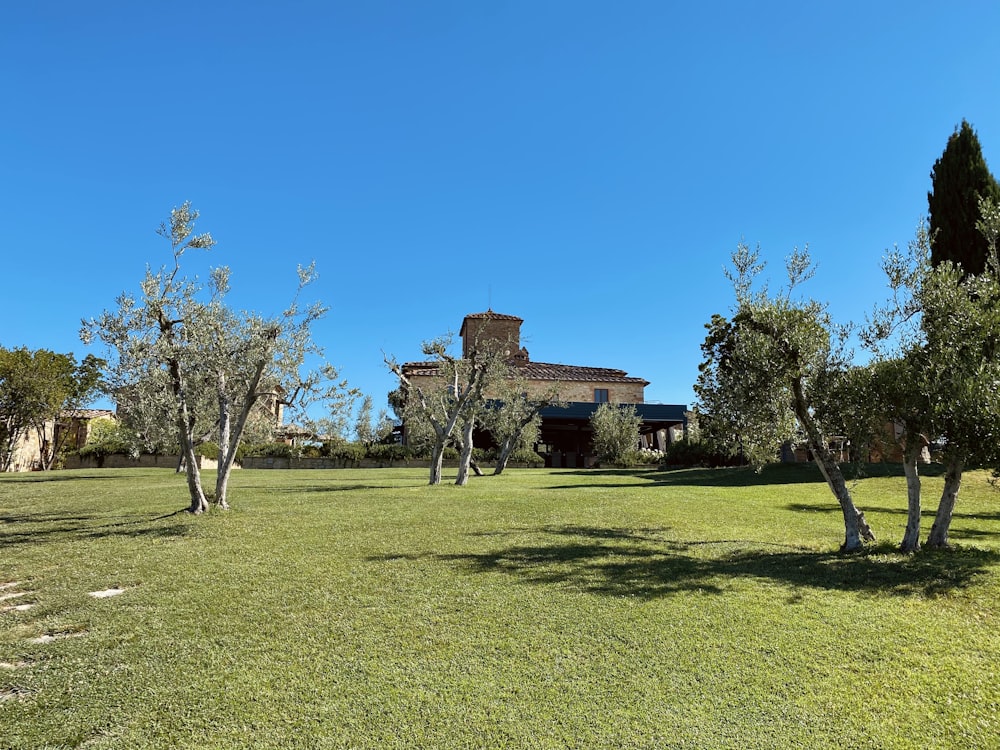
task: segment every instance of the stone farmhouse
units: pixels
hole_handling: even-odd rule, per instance
[[[540,436],[536,451],[545,458],[546,467],[589,467],[595,463],[590,418],[602,402],[634,405],[642,423],[640,429],[641,440],[646,447],[664,449],[670,443],[683,438],[687,429],[686,405],[649,404],[644,401],[644,388],[650,383],[642,378],[629,376],[625,370],[532,361],[526,348],[521,346],[520,329],[523,319],[515,316],[489,311],[466,315],[460,330],[463,356],[467,356],[473,347],[487,345],[500,348],[506,354],[510,364],[526,382],[528,396],[540,395],[555,387],[563,404],[543,409]],[[439,374],[434,362],[408,362],[403,365],[404,374],[415,384],[432,382]]]
[[[89,437],[93,424],[99,420],[115,420],[114,411],[103,409],[75,409],[61,412],[57,420],[48,420],[45,424],[41,444],[38,431],[30,428],[14,447],[11,464],[9,470],[13,472],[32,471],[40,468],[40,458],[42,450],[50,451],[50,440],[59,448],[65,450],[77,449],[85,445]]]

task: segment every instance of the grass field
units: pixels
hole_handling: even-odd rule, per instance
[[[952,534],[956,550],[905,557],[894,553],[906,520],[903,478],[871,477],[854,484],[855,497],[884,543],[866,555],[837,555],[843,532],[841,512],[811,466],[789,466],[754,474],[745,470],[621,471],[526,470],[475,479],[468,487],[427,487],[424,470],[237,471],[231,487],[233,510],[196,518],[177,511],[186,505],[183,478],[165,470],[80,471],[0,477],[0,720],[0,748],[716,748],[1000,748],[1000,498],[980,473],[969,476],[962,489]],[[941,480],[925,479],[925,501],[932,512]],[[111,589],[124,592],[104,599],[87,594]]]

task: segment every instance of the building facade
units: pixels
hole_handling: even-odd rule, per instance
[[[629,376],[625,370],[532,361],[526,348],[521,345],[520,330],[523,318],[488,311],[465,316],[460,331],[463,357],[467,357],[474,348],[487,348],[502,352],[506,358],[512,373],[521,376],[529,398],[557,392],[561,405],[543,408],[540,437],[536,450],[550,466],[587,466],[593,463],[593,445],[589,418],[602,403],[634,405],[642,421],[640,429],[642,441],[647,447],[662,449],[684,435],[687,422],[685,405],[645,404],[644,389],[650,383],[642,378]],[[403,365],[404,374],[415,385],[430,385],[440,376],[435,362],[408,362]]]

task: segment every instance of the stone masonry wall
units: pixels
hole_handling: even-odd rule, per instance
[[[594,402],[594,389],[608,389],[608,400],[612,403],[644,403],[644,388],[642,383],[631,383],[588,381],[559,381],[558,386],[559,394],[562,400],[567,401],[590,403]],[[528,382],[528,393],[532,396],[543,394],[551,388],[553,381],[533,380]]]

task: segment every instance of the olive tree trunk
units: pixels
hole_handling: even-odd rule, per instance
[[[935,519],[926,543],[928,547],[940,548],[949,547],[949,531],[954,509],[961,484],[964,467],[964,462],[960,456],[954,453],[949,458],[946,470],[944,486]]]
[[[440,484],[442,480],[443,464],[443,455],[446,444],[445,440],[438,438],[435,442],[432,453],[429,477],[429,485],[436,485]]]
[[[920,546],[921,502],[921,482],[918,470],[918,461],[923,447],[921,441],[914,436],[909,436],[904,449],[903,459],[903,467],[906,480],[908,503],[907,523],[900,549],[903,552],[914,552],[919,550]]]
[[[504,440],[500,448],[493,474],[500,475],[506,467],[517,443],[517,439],[508,438],[507,440]]]
[[[460,459],[458,469],[458,473],[455,484],[459,486],[464,486],[468,483],[470,466],[472,461],[473,441],[473,435],[475,420],[473,415],[469,415],[462,427]]]
[[[805,432],[816,462],[831,491],[837,499],[842,510],[845,527],[845,539],[840,551],[848,552],[863,549],[865,541],[875,541],[875,536],[867,522],[863,513],[856,508],[838,463],[834,458],[818,426],[810,413],[800,378],[796,378],[792,384],[794,408],[798,422]]]
[[[172,359],[167,363],[171,386],[177,406],[176,421],[181,451],[181,459],[185,466],[186,478],[191,500],[188,510],[193,514],[201,514],[208,510],[208,501],[203,491],[194,442],[195,416],[190,413],[185,395],[184,381],[181,375],[179,360]]]

